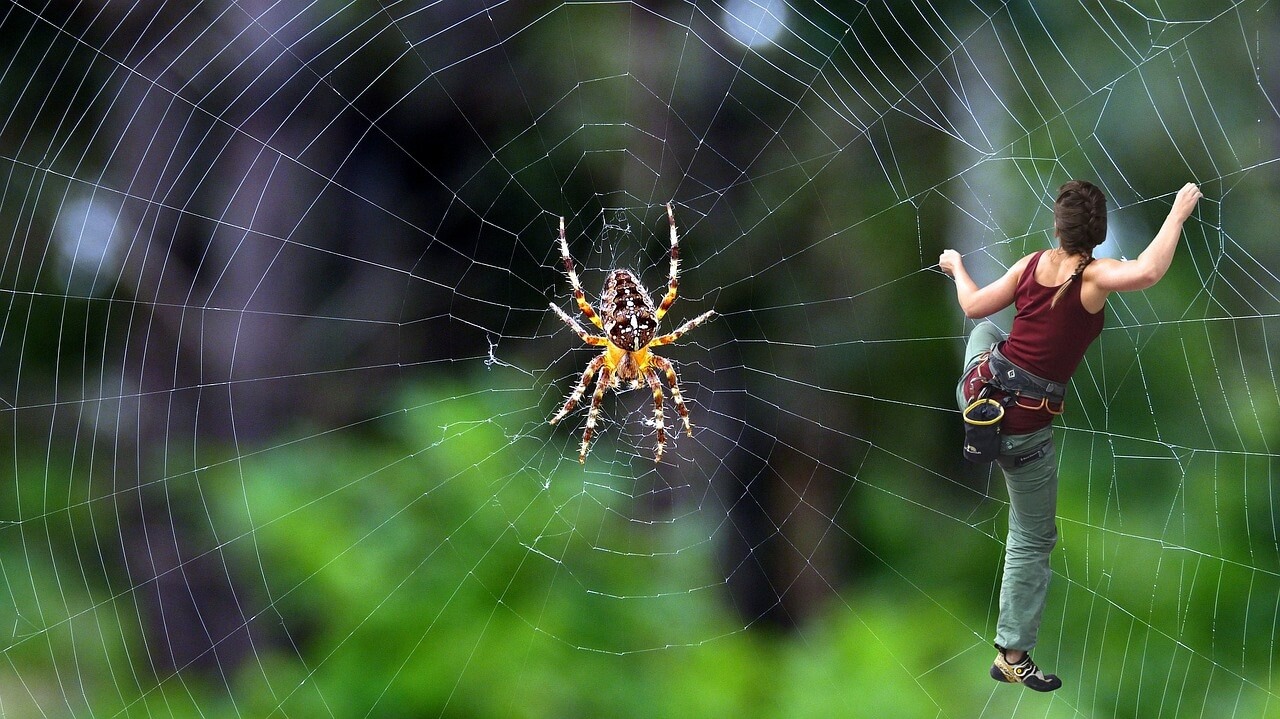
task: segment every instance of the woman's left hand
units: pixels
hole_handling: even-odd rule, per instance
[[[940,254],[938,265],[941,270],[948,275],[954,277],[958,268],[963,270],[963,261],[961,255],[956,251],[952,249],[947,249]]]

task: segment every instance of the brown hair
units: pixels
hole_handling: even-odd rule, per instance
[[[1100,189],[1087,181],[1071,180],[1061,186],[1054,204],[1055,230],[1061,249],[1071,255],[1081,255],[1081,259],[1071,277],[1057,290],[1050,307],[1055,306],[1057,302],[1074,280],[1078,278],[1093,259],[1092,250],[1105,239],[1107,226],[1106,198]]]

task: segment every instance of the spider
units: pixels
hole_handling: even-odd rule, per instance
[[[668,360],[651,352],[652,348],[674,343],[683,335],[711,318],[715,313],[710,310],[685,323],[669,334],[657,335],[658,325],[676,299],[678,282],[678,236],[672,207],[669,202],[666,207],[670,230],[670,267],[667,293],[656,307],[634,272],[623,269],[610,270],[604,285],[598,312],[587,302],[570,256],[565,233],[565,219],[560,218],[559,241],[563,264],[573,290],[573,296],[582,314],[593,324],[604,332],[604,336],[591,334],[553,302],[549,306],[589,346],[605,349],[588,363],[578,383],[559,412],[549,419],[549,424],[556,424],[576,406],[589,386],[594,375],[599,374],[589,409],[579,454],[579,462],[584,464],[605,390],[629,381],[631,388],[638,388],[642,379],[652,389],[657,440],[655,463],[663,457],[666,441],[662,386],[657,373],[664,373],[687,435],[692,436],[692,428],[674,368]]]

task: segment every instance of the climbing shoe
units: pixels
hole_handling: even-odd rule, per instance
[[[998,681],[1009,683],[1022,683],[1028,688],[1040,692],[1049,692],[1062,687],[1062,682],[1056,675],[1046,674],[1035,664],[1028,653],[1019,661],[1011,664],[1006,658],[1006,649],[996,644],[999,653],[990,670],[991,677]]]

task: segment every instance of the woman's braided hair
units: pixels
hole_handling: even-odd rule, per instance
[[[1074,272],[1068,280],[1062,284],[1054,296],[1050,306],[1054,306],[1074,280],[1081,276],[1088,264],[1093,260],[1092,250],[1105,239],[1107,226],[1106,198],[1100,189],[1087,181],[1072,180],[1060,186],[1054,206],[1055,228],[1061,249],[1071,255],[1081,255],[1081,259]]]

